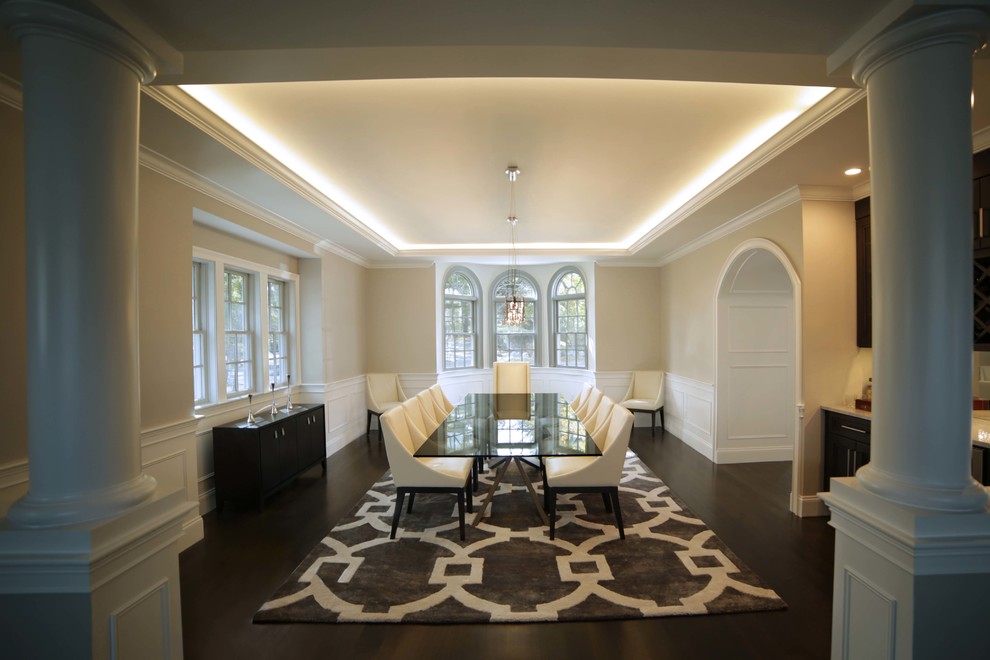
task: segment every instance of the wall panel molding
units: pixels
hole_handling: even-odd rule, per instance
[[[695,380],[667,372],[665,380],[665,413],[669,431],[708,459],[714,461],[714,434],[715,389],[713,384]]]

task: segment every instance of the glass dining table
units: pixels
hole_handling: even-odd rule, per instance
[[[544,524],[548,524],[548,520],[531,481],[523,465],[525,457],[539,459],[555,456],[598,456],[602,453],[564,396],[556,393],[511,394],[473,393],[467,395],[415,452],[416,457],[473,457],[477,459],[489,459],[489,466],[497,469],[491,486],[472,524],[478,526],[510,464],[515,464]]]

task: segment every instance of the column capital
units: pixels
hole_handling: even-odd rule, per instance
[[[873,73],[886,64],[916,50],[936,45],[953,44],[962,45],[974,51],[984,42],[990,29],[990,13],[982,9],[967,7],[940,11],[924,15],[893,27],[882,33],[870,42],[856,55],[852,69],[853,81],[864,87]]]
[[[92,16],[56,3],[40,0],[10,0],[0,5],[0,22],[18,42],[27,37],[42,35],[70,40],[109,56],[131,69],[143,84],[148,84],[155,78],[157,72],[153,57],[138,41],[116,26]]]

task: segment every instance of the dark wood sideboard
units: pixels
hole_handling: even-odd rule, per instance
[[[221,510],[226,500],[246,500],[254,502],[260,509],[267,497],[319,462],[322,466],[322,476],[326,476],[326,448],[325,409],[323,404],[308,405],[302,404],[289,411],[280,410],[274,417],[267,415],[257,417],[254,425],[243,420],[213,427],[214,473],[217,511]]]
[[[822,409],[824,426],[823,443],[823,491],[829,491],[829,478],[854,476],[855,471],[870,461],[871,420]],[[972,476],[983,485],[990,485],[990,451],[981,446],[972,446],[971,468]]]

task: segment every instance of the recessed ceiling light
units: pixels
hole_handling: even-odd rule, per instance
[[[860,174],[862,172],[862,168],[854,167],[849,169],[845,170],[845,174],[849,176],[852,176]]]

